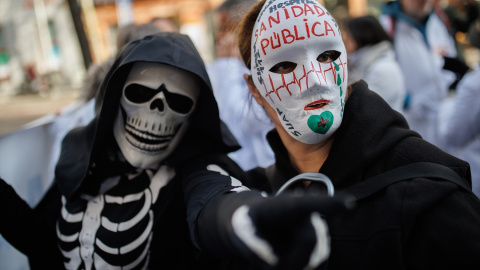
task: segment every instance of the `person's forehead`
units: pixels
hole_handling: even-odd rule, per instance
[[[307,3],[287,6],[283,5],[279,8],[282,3],[275,5],[275,4],[265,7],[263,12],[257,21],[255,29],[254,36],[257,47],[264,55],[274,52],[278,53],[288,48],[303,46],[329,46],[336,45],[341,39],[340,31],[333,17],[319,4],[314,1],[310,1]]]
[[[277,25],[265,30],[259,29],[257,33],[260,33],[259,38],[257,40],[256,49],[259,50],[259,56],[268,62],[268,58],[288,58],[292,56],[306,55],[314,52],[316,58],[321,53],[328,50],[332,50],[343,51],[343,40],[337,27],[333,24],[331,20],[316,19],[312,20],[302,21],[298,24],[293,24]]]
[[[276,24],[287,24],[291,21],[293,21],[307,17],[314,18],[331,17],[330,13],[317,1],[313,0],[307,0],[303,3],[296,3],[296,1],[290,2],[288,1],[284,2],[278,1],[274,1],[265,5],[262,9],[256,21],[257,25],[261,20],[262,21],[271,25]]]
[[[129,78],[132,80],[138,80],[147,79],[153,80],[157,79],[178,80],[195,77],[192,73],[170,65],[160,63],[142,62],[135,63],[130,71]]]

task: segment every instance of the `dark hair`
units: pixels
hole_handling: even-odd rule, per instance
[[[386,40],[391,41],[390,37],[380,23],[377,18],[371,15],[364,16],[351,18],[347,18],[343,20],[342,25],[345,30],[349,32],[357,44],[358,48],[365,47],[363,46],[373,45]]]
[[[250,70],[251,67],[251,42],[253,31],[254,25],[255,27],[255,22],[262,8],[265,3],[265,0],[262,0],[255,4],[244,17],[239,26],[238,31],[237,40],[240,52],[241,57],[245,64]]]

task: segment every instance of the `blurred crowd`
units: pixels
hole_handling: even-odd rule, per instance
[[[451,0],[441,5],[440,1],[430,0],[400,0],[385,3],[379,16],[370,15],[352,18],[346,18],[341,22],[343,37],[347,48],[349,63],[349,84],[362,79],[367,82],[371,90],[376,92],[390,104],[392,108],[404,115],[411,129],[417,132],[426,140],[447,152],[469,162],[471,166],[474,192],[480,197],[480,124],[479,120],[480,108],[476,100],[480,94],[478,64],[469,60],[465,54],[466,49],[479,48],[479,2],[471,0]]]

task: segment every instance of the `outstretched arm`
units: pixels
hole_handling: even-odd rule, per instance
[[[184,192],[187,209],[187,214],[192,238],[198,248],[213,255],[230,258],[239,258],[266,269],[315,269],[327,260],[330,252],[330,243],[327,224],[324,218],[331,214],[348,209],[344,199],[321,196],[294,196],[287,194],[276,197],[264,197],[258,192],[249,190],[234,178],[208,169],[209,165],[204,165],[204,169],[198,168],[184,175]]]

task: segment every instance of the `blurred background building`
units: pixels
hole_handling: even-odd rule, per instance
[[[214,42],[215,21],[211,12],[225,1],[222,0],[0,0],[0,97],[36,93],[45,95],[55,90],[72,90],[79,89],[86,70],[90,64],[103,61],[116,53],[116,31],[119,26],[130,23],[146,23],[158,18],[167,18],[177,24],[179,31],[191,37],[207,63],[215,59]],[[325,6],[339,17],[346,15],[362,15],[368,13],[377,13],[384,0],[324,0]]]
[[[215,59],[214,42],[215,21],[212,12],[225,0],[0,0],[0,97],[29,93],[45,94],[57,88],[73,90],[79,88],[86,70],[91,63],[103,61],[115,53],[117,49],[115,45],[116,31],[119,26],[130,23],[145,23],[157,18],[167,18],[175,23],[181,33],[189,34],[207,63]],[[324,5],[339,19],[347,15],[358,16],[368,14],[378,15],[385,0],[323,0]]]
[[[89,66],[100,63],[115,55],[118,49],[116,45],[118,27],[132,23],[141,24],[158,20],[168,20],[176,26],[178,31],[190,36],[207,64],[216,59],[215,42],[216,33],[220,31],[221,19],[214,16],[215,10],[226,0],[0,0],[0,135],[10,132],[38,117],[58,110],[79,96]],[[347,16],[380,15],[382,6],[389,0],[320,0],[338,21]],[[463,32],[457,32],[455,37],[459,45],[464,47],[463,53],[466,64],[473,65],[479,58],[479,50],[468,45]],[[446,7],[452,3],[466,0],[431,0],[441,7]],[[256,1],[254,0],[237,0],[241,1]]]
[[[25,0],[21,1],[4,0],[0,2],[0,97],[19,94],[32,93],[45,93],[53,88],[67,85],[78,88],[84,74],[84,65],[82,61],[82,56],[77,36],[67,2],[60,0]]]

